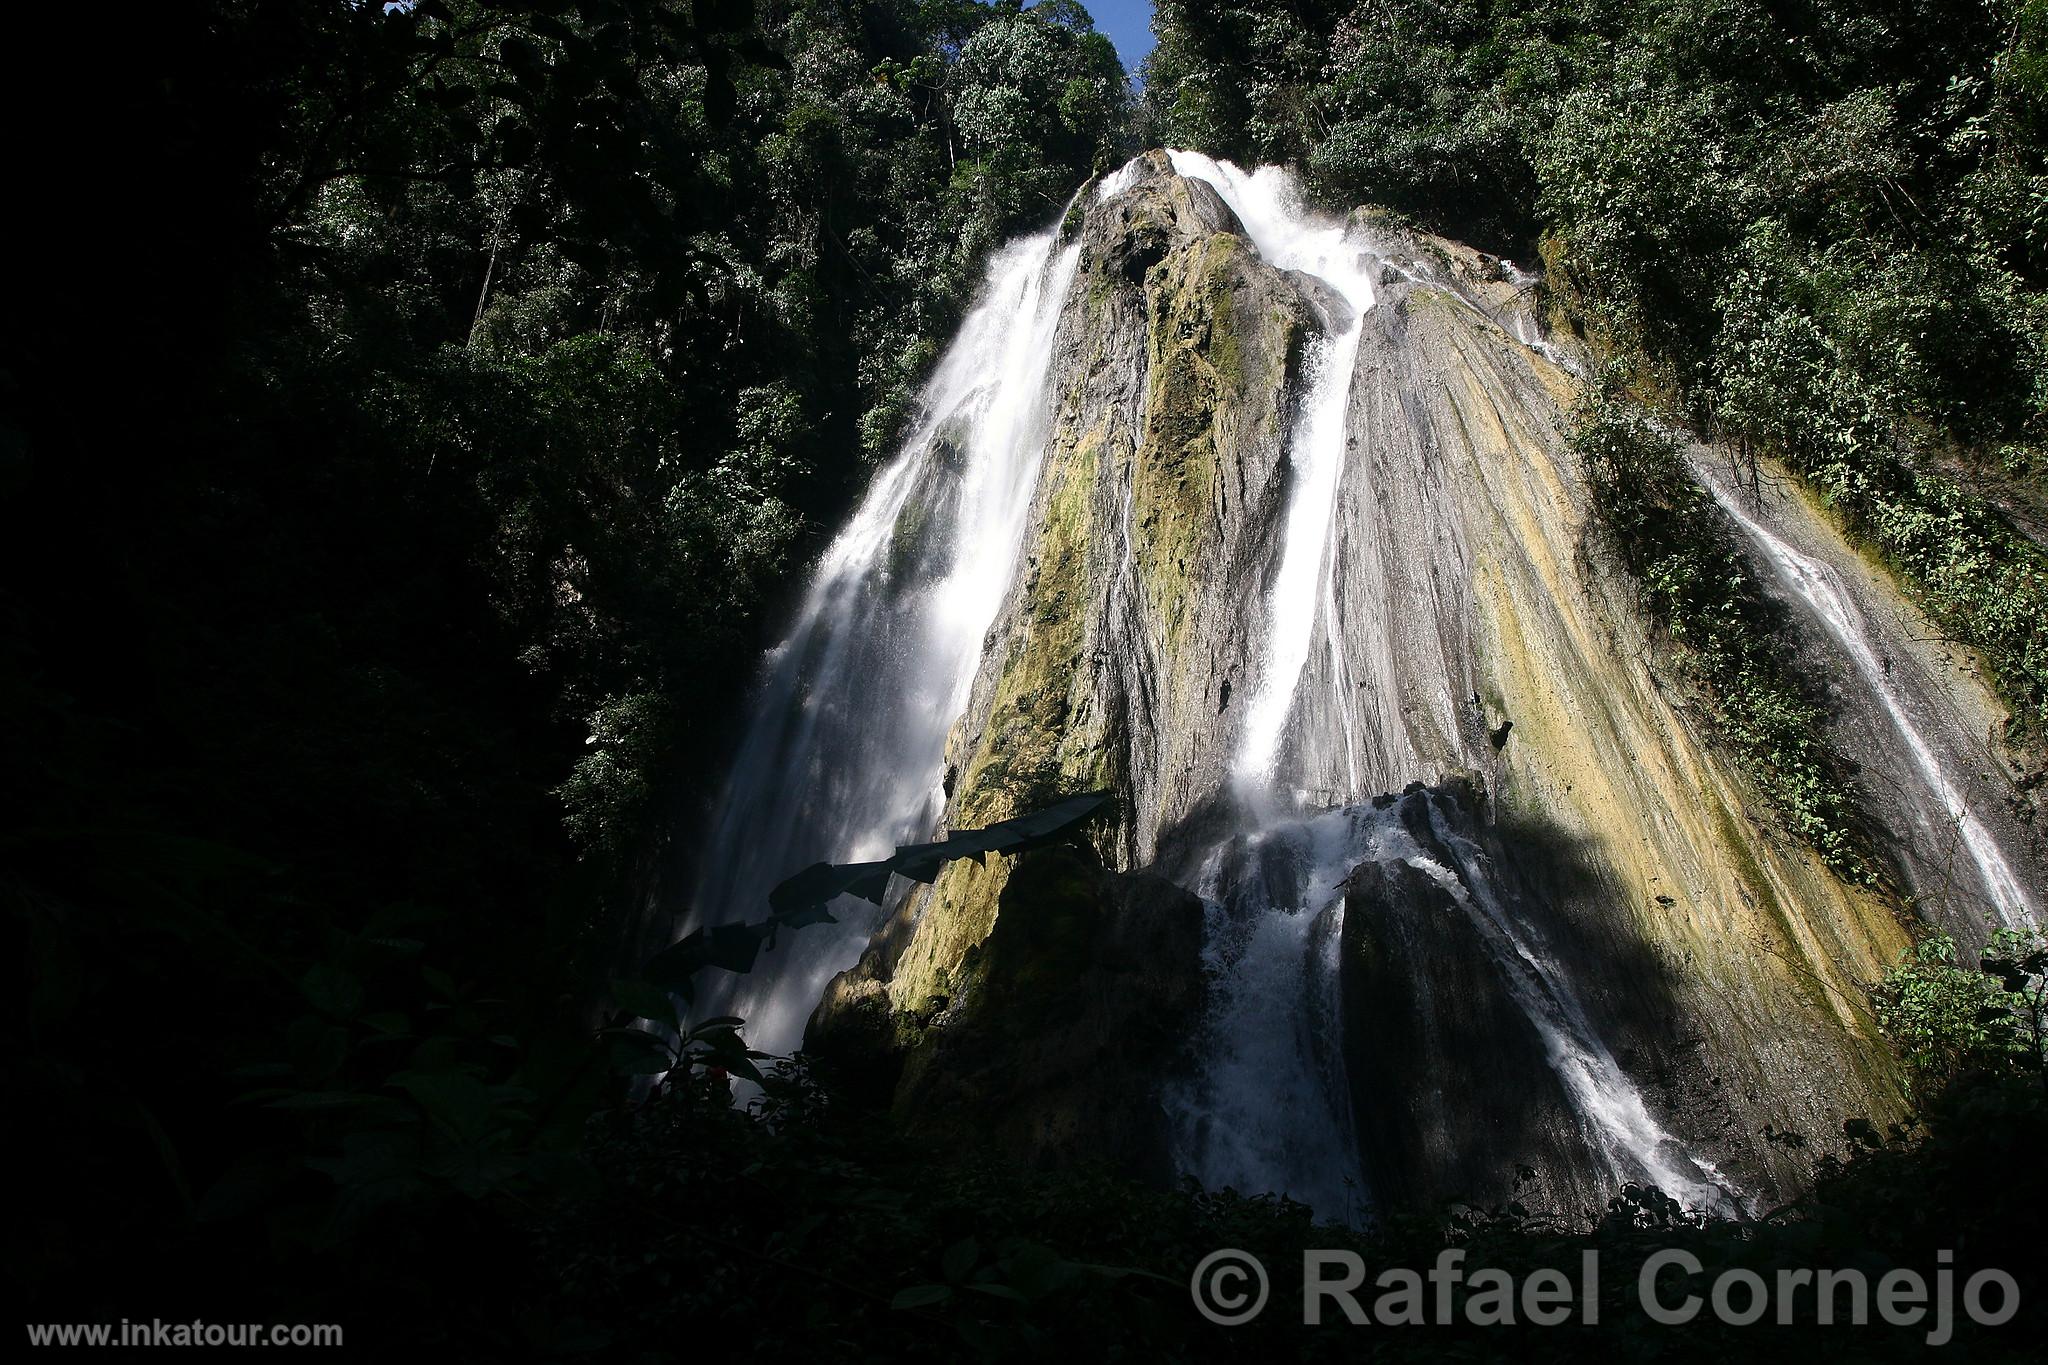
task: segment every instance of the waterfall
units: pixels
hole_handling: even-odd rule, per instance
[[[1457,830],[1440,797],[1423,791],[1431,843],[1424,847],[1404,824],[1399,805],[1356,805],[1275,820],[1211,849],[1195,884],[1207,914],[1206,965],[1212,977],[1210,1010],[1196,1045],[1198,1074],[1168,1094],[1177,1160],[1208,1187],[1284,1193],[1327,1217],[1358,1223],[1372,1207],[1350,1109],[1353,1101],[1343,1059],[1338,954],[1348,877],[1361,863],[1405,862],[1443,888],[1475,931],[1509,996],[1529,1022],[1587,1143],[1613,1183],[1648,1182],[1692,1209],[1734,1214],[1742,1201],[1712,1164],[1687,1152],[1657,1120],[1602,1040],[1572,986],[1568,969],[1518,913],[1516,898],[1500,884],[1486,853]]]
[[[1337,493],[1346,469],[1348,402],[1365,312],[1376,302],[1366,257],[1340,226],[1307,215],[1289,174],[1270,166],[1251,174],[1201,154],[1170,151],[1174,171],[1214,187],[1267,263],[1314,277],[1332,287],[1349,313],[1331,317],[1309,357],[1287,448],[1289,486],[1279,545],[1279,566],[1266,593],[1260,668],[1231,770],[1248,828],[1208,851],[1193,888],[1204,900],[1211,1003],[1197,1051],[1202,1064],[1195,1078],[1170,1098],[1179,1163],[1209,1187],[1283,1192],[1326,1215],[1357,1221],[1366,1212],[1342,1058],[1337,953],[1344,909],[1342,883],[1358,860],[1360,822],[1345,810],[1304,818],[1287,813],[1278,801],[1282,744],[1319,628],[1342,675],[1341,626],[1335,615]],[[1355,786],[1357,773],[1347,714],[1345,768]],[[1348,712],[1350,686],[1339,693]]]
[[[1283,1193],[1327,1216],[1360,1223],[1367,1209],[1342,1053],[1338,961],[1345,881],[1369,837],[1375,811],[1355,806],[1274,822],[1212,848],[1193,885],[1205,904],[1205,968],[1211,980],[1211,1002],[1195,1047],[1200,1066],[1194,1077],[1167,1095],[1177,1163],[1209,1188]]]
[[[942,770],[946,734],[967,705],[984,638],[1011,579],[1048,430],[1045,388],[1055,329],[1081,250],[1047,232],[1009,245],[991,260],[979,297],[925,388],[920,418],[896,457],[880,472],[852,520],[824,552],[789,635],[769,652],[736,757],[702,849],[702,873],[681,928],[761,918],[774,884],[815,861],[867,861],[927,835],[943,803]],[[872,907],[843,897],[832,907],[842,922],[786,935],[746,976],[707,972],[698,1014],[744,1016],[751,1045],[774,1053],[794,1050],[827,981],[855,961],[876,925]]]
[[[1510,996],[1528,1018],[1591,1144],[1617,1180],[1647,1180],[1694,1208],[1728,1209],[1734,1202],[1711,1168],[1688,1157],[1651,1116],[1642,1097],[1597,1036],[1560,965],[1533,951],[1513,899],[1497,892],[1482,852],[1467,840],[1438,837],[1454,868],[1423,855],[1394,814],[1361,805],[1357,687],[1393,692],[1409,681],[1394,664],[1387,624],[1405,610],[1432,616],[1446,605],[1438,599],[1376,602],[1365,653],[1381,674],[1353,680],[1340,612],[1348,560],[1339,513],[1351,464],[1351,396],[1359,349],[1383,259],[1347,227],[1307,212],[1288,172],[1268,167],[1251,174],[1199,154],[1173,151],[1174,170],[1215,188],[1268,264],[1313,278],[1343,302],[1309,361],[1287,449],[1289,489],[1265,611],[1262,664],[1231,771],[1243,817],[1241,832],[1208,850],[1193,887],[1207,905],[1210,1010],[1197,1048],[1198,1074],[1169,1096],[1179,1162],[1208,1186],[1285,1192],[1325,1216],[1358,1221],[1369,1205],[1343,1061],[1338,952],[1345,916],[1344,883],[1360,863],[1400,858],[1448,888],[1487,946]],[[1375,753],[1397,780],[1439,776],[1384,702],[1376,718]],[[1344,777],[1339,809],[1307,814],[1311,772]],[[1394,587],[1368,543],[1355,556],[1368,588]],[[1451,661],[1438,656],[1432,674],[1438,706],[1451,700]],[[1308,668],[1318,636],[1328,648],[1327,669]]]
[[[1303,350],[1293,393],[1261,410],[1259,470],[1281,461],[1276,489],[1219,488],[1215,516],[1230,532],[1229,668],[1244,667],[1241,709],[1232,714],[1224,676],[1212,745],[1172,772],[1189,819],[1159,832],[1157,871],[1184,883],[1204,903],[1205,1014],[1189,1042],[1195,1065],[1163,1093],[1169,1142],[1179,1167],[1211,1188],[1285,1192],[1328,1218],[1362,1221],[1376,1200],[1361,1146],[1380,1154],[1406,1095],[1358,1095],[1352,1082],[1393,1057],[1344,1018],[1363,981],[1345,947],[1395,943],[1365,916],[1427,914],[1499,1011],[1483,1018],[1520,1038],[1569,1185],[1646,1181],[1698,1210],[1740,1206],[1727,1180],[1672,1138],[1602,1038],[1588,967],[1549,947],[1565,931],[1469,804],[1443,795],[1459,776],[1500,772],[1479,701],[1476,582],[1499,547],[1415,389],[1434,380],[1433,353],[1410,341],[1411,304],[1437,301],[1507,329],[1485,341],[1504,368],[1541,337],[1519,312],[1500,322],[1463,294],[1451,260],[1394,262],[1369,225],[1310,212],[1290,176],[1174,151],[1173,171],[1214,189],[1264,263],[1286,273],[1322,326]],[[928,836],[946,806],[946,740],[971,703],[1003,602],[1015,600],[1051,423],[1051,370],[1062,317],[1093,316],[1097,289],[1131,288],[1142,272],[1087,280],[1087,296],[1071,299],[1082,247],[1043,233],[1004,248],[928,385],[916,426],[822,558],[787,637],[770,652],[709,830],[687,927],[760,918],[772,885],[812,862],[868,860]],[[1072,675],[1097,689],[1075,705],[1135,762],[1147,761],[1155,700],[1173,690],[1134,549],[1145,528],[1132,460],[1106,460],[1089,567],[1103,591],[1066,609],[1099,612],[1103,633]],[[708,972],[698,1012],[745,1017],[752,1044],[775,1053],[794,1049],[830,978],[854,964],[879,925],[875,908],[845,899],[831,907],[842,921],[785,935],[746,976]],[[1157,170],[1136,162],[1103,178],[1085,200],[1136,234],[1125,207]],[[1145,398],[1131,355],[1073,354],[1120,404]],[[1351,895],[1365,866],[1419,899]],[[1158,326],[1164,306],[1154,293],[1145,310],[1109,309],[1123,327]],[[1214,205],[1177,187],[1170,201],[1210,231]],[[1476,1162],[1493,1161],[1489,1132],[1456,1130]],[[1143,720],[1120,730],[1117,688],[1130,692]],[[1844,598],[1835,612],[1848,641],[1860,637]],[[1521,1153],[1497,1153],[1505,1177]]]
[[[1913,715],[1914,708],[1895,681],[1890,663],[1880,659],[1870,628],[1835,568],[1797,550],[1752,515],[1708,461],[1698,459],[1693,467],[1726,515],[1756,549],[1770,573],[1797,610],[1818,624],[1846,655],[1875,710],[1887,718],[1910,759],[1910,766],[1927,800],[1914,803],[1921,819],[1951,826],[1974,867],[1986,902],[2001,923],[2018,929],[2035,925],[2032,902],[1992,833],[1976,813]]]
[[[1430,833],[1454,858],[1449,868],[1418,848],[1402,828],[1405,845],[1381,856],[1398,856],[1445,889],[1464,911],[1495,960],[1513,998],[1536,1030],[1550,1065],[1614,1179],[1650,1183],[1691,1209],[1728,1214],[1741,1205],[1712,1164],[1691,1155],[1652,1117],[1641,1095],[1601,1040],[1571,986],[1568,972],[1511,910],[1512,900],[1497,887],[1488,857],[1446,819],[1440,801],[1428,799]]]
[[[1365,313],[1376,302],[1370,271],[1377,261],[1347,237],[1344,227],[1306,214],[1289,173],[1271,166],[1250,174],[1197,153],[1170,152],[1176,173],[1211,184],[1234,213],[1264,260],[1277,268],[1308,274],[1331,287],[1350,311],[1328,321],[1331,329],[1307,364],[1308,378],[1289,445],[1290,483],[1278,572],[1269,591],[1263,667],[1250,703],[1241,749],[1233,764],[1240,779],[1268,787],[1275,779],[1281,741],[1319,625],[1331,646],[1333,665],[1342,672],[1341,625],[1335,618],[1336,547],[1334,533],[1339,487],[1346,467],[1348,403]],[[1348,751],[1354,726],[1344,725],[1349,781],[1357,782],[1356,753]],[[1350,688],[1337,691],[1347,709]]]

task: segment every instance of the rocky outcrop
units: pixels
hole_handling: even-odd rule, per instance
[[[1318,325],[1298,283],[1263,263],[1213,189],[1173,175],[1156,155],[1132,189],[1090,207],[1082,222],[1082,262],[1055,340],[1052,429],[1017,579],[992,630],[967,713],[949,741],[949,825],[971,826],[1006,817],[1059,791],[1111,786],[1125,796],[1121,814],[1099,843],[1117,866],[1144,866],[1160,857],[1162,831],[1189,821],[1220,786],[1237,716],[1230,703],[1258,649],[1260,597],[1281,500],[1286,432],[1303,341]],[[903,903],[855,974],[871,986],[882,982],[894,1009],[913,1010],[991,929],[1008,866],[958,863]],[[868,989],[851,981],[835,985],[832,1000]]]
[[[1377,681],[1361,703],[1373,712],[1356,724],[1375,788],[1475,773],[1488,794],[1496,839],[1533,889],[1528,911],[1571,947],[1573,977],[1625,1069],[1645,1082],[1672,1125],[1750,1191],[1783,1192],[1803,1179],[1805,1157],[1762,1136],[1785,1129],[1825,1141],[1847,1116],[1894,1114],[1899,1094],[1862,1002],[1862,990],[1904,946],[1891,906],[1865,889],[1845,886],[1768,820],[1742,779],[1716,757],[1687,712],[1661,687],[1630,585],[1588,551],[1588,506],[1562,435],[1574,388],[1570,375],[1490,321],[1512,305],[1508,285],[1489,283],[1462,250],[1406,235],[1382,240],[1406,271],[1370,317],[1352,395],[1355,460],[1371,474],[1346,481],[1344,545],[1356,554],[1342,606],[1348,672]]]
[[[1594,1144],[1552,1068],[1537,1028],[1501,986],[1500,963],[1449,889],[1408,860],[1392,859],[1358,865],[1345,886],[1341,939],[1344,1054],[1365,1180],[1373,1191],[1399,1191],[1398,1202],[1423,1209],[1456,1202],[1494,1208],[1518,1199],[1533,1208],[1574,1211],[1601,1208],[1610,1192],[1606,1171],[1593,1159]],[[1449,867],[1456,861],[1430,837],[1417,793],[1401,800],[1401,815],[1414,837]]]
[[[1776,826],[1660,679],[1630,584],[1589,548],[1587,500],[1563,436],[1577,381],[1542,336],[1532,281],[1465,249],[1359,213],[1346,240],[1380,265],[1348,395],[1349,451],[1333,515],[1332,613],[1310,647],[1283,760],[1310,804],[1338,806],[1417,783],[1470,783],[1472,837],[1515,884],[1515,909],[1562,963],[1588,1023],[1670,1133],[1756,1199],[1797,1188],[1809,1158],[1767,1134],[1829,1139],[1846,1117],[1891,1118],[1900,1092],[1861,995],[1905,945],[1893,906],[1870,890],[1844,885]],[[1150,868],[1187,886],[1233,815],[1226,776],[1256,669],[1289,481],[1288,432],[1317,341],[1353,319],[1319,281],[1268,265],[1218,193],[1153,153],[1083,204],[1080,265],[1054,341],[1049,428],[1019,568],[988,638],[969,707],[948,741],[948,824],[997,820],[1058,791],[1107,785],[1125,798],[1095,849],[1109,869]],[[1604,1179],[1500,972],[1428,877],[1366,859],[1344,896],[1345,1027],[1381,1044],[1351,1059],[1357,1136],[1382,1204],[1510,1192],[1519,1163],[1557,1206],[1595,1207]],[[992,1125],[1008,1148],[1038,1156],[1147,1149],[1145,1120],[1084,1112],[1123,1093],[1073,1080],[1100,1051],[1089,1033],[1016,1031],[997,1016],[1035,1017],[1030,971],[989,975],[1019,907],[1030,867],[960,863],[901,900],[857,967],[834,983],[812,1024],[812,1047],[828,1054],[866,1019],[897,1107],[924,1123]],[[1124,946],[1164,933],[1145,1017],[1174,1017],[1200,985],[1183,937],[1197,917],[1156,883],[1141,897],[1105,882],[1071,900],[1115,909],[1102,931]],[[1172,1034],[1151,1030],[1130,1045],[1164,1068],[1177,1051]],[[1136,1051],[1113,1067],[1141,1076]],[[1135,1084],[1133,1114],[1155,1101]]]
[[[1034,1165],[1103,1164],[1164,1183],[1172,1178],[1160,1095],[1186,1060],[1182,1052],[1202,1007],[1202,905],[1193,895],[1155,876],[1107,874],[1086,849],[1053,849],[1023,856],[1004,888],[994,930],[964,956],[951,985],[962,1001],[935,1016],[909,1052],[895,1099],[896,1112],[921,1133],[978,1138]]]
[[[842,977],[814,1022],[809,1046],[842,1090],[888,1107],[909,1129],[935,1141],[970,1140],[1036,1165],[1099,1164],[1163,1183],[1171,1178],[1167,1131],[1159,1096],[1173,1082],[1202,1005],[1202,904],[1186,891],[1154,875],[1109,873],[1089,848],[1049,848],[1020,856],[1003,888],[993,930],[937,980],[938,990],[913,1010],[899,1011],[859,973]]]

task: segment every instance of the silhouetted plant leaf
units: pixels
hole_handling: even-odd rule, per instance
[[[643,1019],[673,1027],[678,1024],[673,1000],[666,991],[645,981],[633,980],[614,980],[611,989],[612,1000],[621,1008]]]
[[[911,1310],[943,1303],[951,1299],[954,1291],[950,1285],[940,1284],[926,1284],[908,1288],[898,1292],[891,1300],[891,1308],[899,1310]]]
[[[734,50],[748,61],[756,65],[787,72],[791,69],[791,63],[783,54],[756,37],[748,36],[740,39],[734,45]]]
[[[957,1242],[947,1249],[942,1258],[942,1268],[948,1281],[956,1283],[966,1278],[978,1262],[980,1255],[980,1246],[976,1239],[969,1237]]]
[[[633,1075],[658,1073],[670,1070],[674,1064],[673,1056],[659,1038],[640,1030],[622,1030],[611,1033],[607,1038],[607,1054],[612,1069],[623,1074]]]

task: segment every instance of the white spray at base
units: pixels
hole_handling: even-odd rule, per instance
[[[1078,263],[1079,243],[1060,248],[1051,232],[1011,243],[991,260],[981,294],[926,385],[917,426],[822,557],[790,634],[770,652],[750,718],[701,858],[704,871],[680,929],[762,919],[774,884],[815,861],[868,861],[928,835],[940,808],[945,736],[968,702],[984,638],[1012,577],[1047,436],[1045,389],[1055,328]],[[794,1050],[828,980],[854,963],[876,925],[873,907],[844,896],[831,906],[841,922],[782,935],[748,975],[705,971],[695,1014],[744,1016],[750,1045],[776,1054]]]
[[[1529,1022],[1589,1148],[1615,1186],[1629,1182],[1652,1185],[1690,1210],[1738,1214],[1744,1201],[1712,1164],[1688,1152],[1659,1122],[1601,1039],[1557,958],[1518,916],[1516,898],[1500,886],[1486,853],[1459,831],[1436,793],[1424,792],[1433,844],[1425,848],[1403,822],[1399,805],[1356,805],[1270,821],[1211,850],[1194,884],[1205,905],[1211,1007],[1195,1041],[1196,1073],[1166,1094],[1177,1162],[1208,1188],[1283,1193],[1329,1219],[1360,1224],[1371,1211],[1344,1060],[1339,964],[1347,881],[1360,864],[1404,862],[1441,887],[1470,923],[1510,998]]]
[[[1711,468],[1702,462],[1695,466],[1702,482],[1726,514],[1756,546],[1775,577],[1799,607],[1820,624],[1848,656],[1860,678],[1898,734],[1922,783],[1951,822],[1977,872],[1989,904],[2001,923],[2014,928],[2032,927],[2035,922],[2030,898],[2001,851],[1994,836],[1973,812],[1891,682],[1889,668],[1880,660],[1871,643],[1868,627],[1835,568],[1796,550],[1751,515]]]
[[[1359,1224],[1368,1210],[1343,1054],[1338,957],[1344,907],[1343,884],[1359,861],[1375,811],[1354,807],[1273,823],[1210,849],[1193,888],[1204,900],[1209,1006],[1194,1045],[1197,1066],[1191,1078],[1167,1094],[1176,1164],[1208,1188],[1284,1194],[1326,1217]]]

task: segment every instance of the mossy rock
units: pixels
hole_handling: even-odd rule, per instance
[[[912,1129],[938,1137],[985,1142],[1035,1166],[1103,1163],[1162,1182],[1172,1179],[1159,1088],[1178,1074],[1203,1001],[1203,908],[1198,898],[1150,874],[1110,874],[1087,846],[1073,844],[1027,853],[1015,861],[988,938],[963,961],[949,1009],[926,1030],[905,1061],[894,1111]]]

